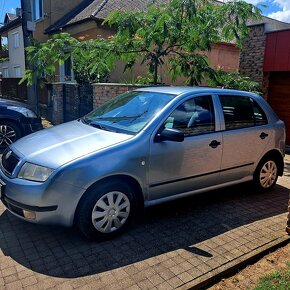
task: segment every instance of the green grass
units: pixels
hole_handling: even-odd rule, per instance
[[[260,279],[257,285],[254,289],[257,290],[289,290],[290,288],[290,262],[286,263],[289,268],[284,270],[275,272],[271,274],[265,276]]]

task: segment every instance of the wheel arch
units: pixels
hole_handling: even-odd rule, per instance
[[[74,215],[73,223],[75,224],[75,220],[78,215],[80,205],[82,201],[86,196],[87,192],[91,191],[93,188],[97,188],[101,184],[110,182],[114,181],[114,182],[119,180],[127,183],[131,186],[134,191],[136,197],[137,211],[139,210],[143,212],[144,206],[144,197],[143,192],[141,186],[138,181],[134,178],[128,175],[124,175],[121,174],[105,177],[95,182],[88,187],[78,202]]]
[[[0,124],[2,120],[3,121],[6,121],[12,123],[19,128],[20,131],[22,136],[23,136],[23,130],[21,125],[20,125],[18,120],[13,118],[3,117],[0,118]]]
[[[262,161],[268,158],[275,158],[276,162],[277,160],[278,170],[278,175],[281,176],[283,175],[284,169],[284,159],[280,151],[273,149],[265,154],[260,160],[256,168],[255,173],[261,162]]]

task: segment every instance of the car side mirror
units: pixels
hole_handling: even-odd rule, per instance
[[[154,141],[157,142],[168,141],[179,142],[183,142],[184,140],[184,133],[179,130],[170,128],[165,128],[160,132],[156,134]]]

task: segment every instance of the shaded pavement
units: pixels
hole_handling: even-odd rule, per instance
[[[128,232],[113,240],[99,243],[89,242],[83,239],[73,229],[36,225],[24,222],[14,217],[0,203],[0,288],[13,289],[46,289],[50,288],[69,289],[129,289],[170,289],[193,286],[203,277],[214,275],[229,264],[239,260],[254,251],[280,239],[288,239],[285,231],[290,182],[290,158],[288,154],[284,178],[280,178],[275,190],[265,194],[257,194],[250,184],[244,184],[191,197],[147,209],[143,220]]]

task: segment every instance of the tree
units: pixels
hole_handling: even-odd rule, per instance
[[[28,85],[31,85],[35,79],[42,81],[52,81],[58,65],[62,65],[66,60],[71,59],[73,64],[73,68],[76,80],[80,83],[93,82],[107,75],[110,70],[114,67],[116,58],[113,51],[111,41],[102,39],[84,41],[80,41],[72,37],[66,33],[62,33],[51,36],[52,38],[43,43],[34,42],[34,45],[26,48],[27,56],[28,60],[36,66],[34,70],[26,70],[21,82],[27,81]]]
[[[154,0],[146,11],[122,11],[118,10],[111,13],[104,22],[116,28],[116,34],[114,38],[114,42],[118,48],[120,57],[126,62],[125,69],[131,68],[135,63],[141,59],[142,64],[147,63],[150,73],[153,73],[153,83],[157,84],[158,68],[168,61],[173,79],[181,74],[187,77],[189,84],[198,84],[204,76],[212,77],[213,72],[209,67],[208,58],[200,53],[210,50],[213,43],[224,41],[234,41],[240,46],[243,39],[248,34],[248,29],[246,23],[249,19],[256,19],[262,16],[260,11],[257,7],[240,0],[235,0],[222,4],[218,3],[213,0],[171,0],[167,3],[159,6]]]
[[[108,39],[100,39],[85,41],[79,41],[64,33],[54,36],[45,43],[35,45],[27,49],[29,59],[36,64],[36,71],[27,70],[24,78],[29,82],[33,80],[33,75],[50,77],[55,73],[56,65],[71,57],[73,61],[73,67],[78,81],[94,81],[107,74],[113,69],[117,60],[126,61],[125,70],[132,68],[135,63],[140,61],[148,66],[149,72],[153,77],[152,84],[158,84],[158,70],[166,61],[173,80],[180,76],[185,76],[189,85],[198,85],[203,78],[215,79],[215,71],[210,68],[209,60],[204,52],[210,51],[212,44],[224,41],[234,41],[240,46],[248,31],[246,23],[249,19],[255,19],[261,16],[259,8],[240,0],[235,0],[222,4],[213,0],[170,0],[162,5],[153,0],[145,11],[113,11],[102,24],[112,26],[116,31],[116,35]]]
[[[250,80],[250,78],[241,75],[237,72],[227,72],[220,70],[216,72],[215,77],[210,80],[209,84],[213,86],[219,86],[228,89],[234,89],[254,92],[260,94],[260,87],[259,83]]]

